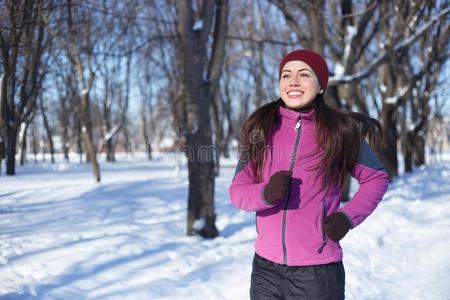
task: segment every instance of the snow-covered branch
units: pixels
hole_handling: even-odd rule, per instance
[[[329,86],[333,86],[342,84],[349,83],[368,77],[374,71],[387,59],[388,55],[392,53],[403,49],[409,46],[421,36],[424,34],[427,29],[428,29],[437,21],[443,16],[447,15],[450,11],[450,7],[447,7],[438,14],[434,16],[427,22],[420,27],[415,33],[399,42],[396,46],[382,53],[374,59],[372,63],[364,69],[360,71],[353,74],[348,75],[332,76],[329,81]]]
[[[405,86],[398,89],[398,93],[394,96],[386,98],[384,101],[387,104],[396,104],[400,98],[401,98],[405,95],[408,90],[408,87]]]
[[[104,137],[103,137],[105,141],[108,141],[110,139],[120,130],[121,126],[119,125],[115,125],[109,132],[105,133]]]

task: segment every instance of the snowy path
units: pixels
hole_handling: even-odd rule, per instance
[[[122,161],[114,165],[103,164],[102,184],[93,183],[88,165],[29,166],[19,169],[19,176],[0,179],[0,299],[248,299],[249,280],[255,235],[253,214],[234,209],[229,203],[227,189],[234,172],[231,162],[227,162],[216,182],[217,225],[222,235],[213,241],[184,237],[187,187],[186,170],[179,177],[175,176],[172,162],[161,158],[153,163],[142,160]],[[374,214],[345,238],[342,243],[347,277],[346,288],[347,299],[450,299],[448,280],[450,273],[450,163],[446,162],[402,177],[395,182]]]

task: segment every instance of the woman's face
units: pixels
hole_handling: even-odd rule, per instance
[[[304,62],[296,60],[297,61],[290,61],[283,66],[279,87],[280,97],[288,108],[293,109],[301,109],[309,106],[314,100],[319,92],[322,93],[318,79],[310,67]]]

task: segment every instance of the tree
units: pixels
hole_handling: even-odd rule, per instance
[[[187,235],[194,235],[194,221],[202,217],[205,221],[205,227],[199,232],[203,237],[214,238],[219,234],[215,225],[214,194],[214,153],[212,145],[212,138],[210,114],[211,101],[213,100],[219,81],[225,53],[225,45],[228,20],[228,1],[224,0],[212,1],[203,1],[197,11],[195,11],[192,1],[176,1],[176,11],[178,20],[177,29],[176,52],[177,64],[182,69],[182,76],[181,80],[185,97],[186,124],[184,134],[186,141],[185,149],[188,159],[189,187],[187,225]],[[207,46],[213,24],[214,28],[212,39],[211,56],[208,55]]]
[[[3,73],[1,85],[0,100],[0,134],[5,142],[6,150],[6,175],[15,175],[15,159],[18,133],[22,122],[29,122],[35,108],[42,80],[45,74],[41,65],[45,49],[44,45],[49,37],[45,30],[44,18],[50,14],[52,7],[52,1],[6,1],[1,8],[1,12],[8,15],[1,18],[7,23],[0,29],[0,42],[1,60]]]
[[[405,101],[405,96],[410,95],[410,88],[415,85],[411,76],[398,76],[404,62],[411,62],[424,58],[415,53],[408,52],[408,48],[418,44],[421,37],[425,37],[437,23],[443,22],[442,28],[448,28],[448,18],[444,18],[450,13],[449,4],[426,1],[379,1],[371,0],[366,3],[360,3],[351,0],[310,2],[306,1],[289,2],[274,0],[270,0],[283,14],[286,22],[297,37],[298,43],[305,47],[313,49],[328,55],[332,74],[327,93],[334,102],[330,104],[349,109],[356,109],[366,114],[370,113],[370,103],[366,100],[371,98],[379,115],[374,117],[379,119],[383,126],[383,142],[385,147],[380,151],[381,159],[391,176],[397,176],[398,172],[397,149],[399,117],[399,109]],[[429,38],[421,47],[432,46],[434,42]],[[436,60],[434,65],[443,64]],[[331,17],[324,18],[324,16],[331,13]],[[448,49],[448,43],[441,48]],[[369,91],[366,86],[372,86]],[[392,99],[399,99],[398,103]],[[423,70],[427,69],[423,64]]]

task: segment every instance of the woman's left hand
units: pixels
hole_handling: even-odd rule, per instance
[[[335,212],[326,217],[323,224],[323,229],[327,235],[330,239],[336,242],[340,241],[347,233],[351,229],[352,225],[349,219],[344,213],[340,212]]]

